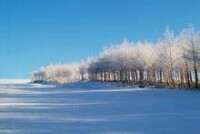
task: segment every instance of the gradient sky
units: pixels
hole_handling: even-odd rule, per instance
[[[200,29],[200,0],[0,0],[0,78],[29,78],[30,72],[38,69],[42,66],[52,63],[66,63],[74,61],[80,61],[81,59],[85,59],[89,56],[97,56],[104,46],[115,43],[122,42],[124,38],[126,38],[131,41],[146,40],[155,41],[162,36],[166,26],[170,26],[175,32],[179,31],[190,23],[198,30]]]

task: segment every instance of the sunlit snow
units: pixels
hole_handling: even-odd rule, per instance
[[[46,85],[30,84],[25,81],[20,82],[15,80],[16,81],[5,81],[0,83],[0,134],[10,134],[49,133],[53,134],[57,133],[70,134],[170,134],[175,134],[179,133],[183,134],[192,133],[196,134],[200,133],[200,92],[196,91],[161,89],[126,87],[121,87],[116,84],[107,84],[99,82],[95,82],[87,81],[64,85]]]

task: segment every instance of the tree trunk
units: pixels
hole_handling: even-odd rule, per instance
[[[198,73],[196,65],[193,66],[195,66],[194,70],[195,76],[195,88],[198,88]]]
[[[192,74],[191,70],[189,74],[190,83],[193,85]]]
[[[107,81],[106,76],[106,72],[104,72],[104,81],[106,82]]]
[[[162,78],[163,72],[162,71],[162,67],[160,70],[160,83],[164,82],[163,81]]]
[[[140,69],[139,73],[140,71],[140,82],[143,82],[143,77],[144,79],[143,73],[143,69]]]

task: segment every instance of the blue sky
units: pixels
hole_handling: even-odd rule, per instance
[[[104,46],[115,43],[121,42],[125,38],[131,41],[146,40],[155,41],[162,36],[166,26],[170,26],[176,33],[186,26],[191,23],[198,31],[200,28],[200,7],[199,9],[200,1],[198,0],[1,0],[0,3],[0,78],[30,78],[30,72],[36,70],[42,66],[52,63],[66,63],[74,61],[80,61],[81,59],[85,59],[89,56],[97,56]]]

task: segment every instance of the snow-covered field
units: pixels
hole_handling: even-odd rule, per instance
[[[154,89],[146,88],[142,89],[136,88],[121,88],[111,84],[104,84],[96,82],[78,82],[74,84],[60,86],[50,85],[28,84],[22,81],[20,82],[5,81],[0,83],[0,134],[27,134],[32,133],[71,134],[200,134],[200,91],[168,90]]]

